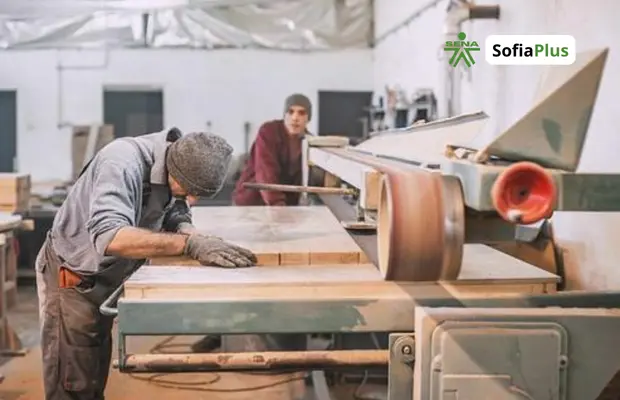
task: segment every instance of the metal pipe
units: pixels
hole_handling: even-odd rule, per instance
[[[266,190],[287,192],[310,193],[344,195],[354,195],[357,191],[353,189],[343,188],[338,188],[315,186],[299,186],[293,185],[273,184],[261,183],[247,182],[243,184],[245,188],[260,190]]]
[[[63,89],[64,83],[63,75],[64,71],[79,70],[81,71],[86,70],[104,70],[109,66],[110,58],[110,48],[106,45],[103,49],[103,62],[95,65],[79,65],[69,66],[63,65],[62,58],[62,54],[63,50],[60,49],[56,51],[56,69],[57,91],[56,97],[57,105],[57,128],[61,129],[67,126],[72,126],[72,124],[64,120],[64,93]]]
[[[247,120],[244,124],[244,154],[248,154],[250,151],[250,146],[251,148],[250,141],[251,123]]]
[[[122,284],[116,288],[114,292],[101,304],[100,308],[100,312],[104,315],[110,316],[114,316],[114,317],[118,315],[118,309],[111,306],[113,305],[118,299],[122,293],[124,288],[124,284]]]
[[[470,19],[499,19],[500,15],[500,7],[497,5],[471,5],[470,8]]]
[[[164,373],[181,372],[233,372],[263,370],[297,370],[316,370],[346,368],[354,367],[365,368],[388,366],[389,352],[385,350],[339,350],[336,351],[255,352],[233,353],[211,353],[201,354],[197,353],[179,354],[135,354],[126,356],[122,364],[117,361],[112,365],[124,372]]]
[[[452,0],[448,7],[444,28],[444,42],[457,40],[457,36],[462,28],[462,23],[468,20],[483,19],[499,19],[500,15],[500,7],[497,5],[476,5],[464,0]],[[452,117],[461,113],[460,99],[461,95],[460,90],[460,84],[461,72],[459,68],[453,67],[446,62],[444,67],[445,79],[444,83],[443,110],[440,112],[446,117]]]

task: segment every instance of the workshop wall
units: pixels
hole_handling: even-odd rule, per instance
[[[212,130],[226,136],[238,153],[244,148],[243,129],[245,121],[251,122],[253,135],[264,120],[281,117],[284,98],[292,92],[304,92],[316,104],[319,90],[372,90],[372,52],[368,50],[357,50],[308,54],[243,50],[223,50],[211,52],[194,50],[135,50],[94,51],[14,51],[0,52],[0,89],[17,89],[18,168],[20,172],[31,173],[35,181],[45,180],[68,179],[71,172],[71,125],[103,123],[103,87],[147,88],[164,89],[164,126],[177,126],[184,131],[205,129],[210,121]],[[315,117],[311,122],[311,130],[316,131],[317,121]]]
[[[463,24],[463,31],[482,46],[488,34],[570,34],[575,36],[578,51],[609,46],[610,51],[580,168],[580,172],[620,172],[618,121],[620,106],[617,98],[620,87],[620,45],[616,39],[620,36],[620,27],[617,23],[617,17],[620,13],[620,2],[612,0],[600,0],[588,3],[566,0],[545,1],[533,0],[518,1],[502,0],[492,1],[484,0],[475,4],[498,4],[501,8],[500,20],[478,20]],[[444,25],[448,1],[439,1],[438,5],[423,12],[409,24],[382,40],[375,51],[374,83],[376,92],[385,93],[385,85],[399,85],[411,93],[421,87],[432,87],[439,97],[443,96],[443,72],[447,63],[442,50]],[[555,231],[565,251],[570,288],[604,289],[620,287],[620,270],[617,266],[617,237],[620,237],[620,214],[571,213],[558,213],[554,218]],[[485,110],[492,118],[484,133],[486,137],[498,134],[523,115],[531,105],[542,67],[528,66],[490,66],[479,56],[475,65],[464,74],[461,81],[462,112]],[[376,31],[379,36],[428,4],[430,0],[376,0]]]

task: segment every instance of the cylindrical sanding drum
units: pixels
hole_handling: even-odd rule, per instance
[[[382,179],[377,219],[377,236],[379,269],[384,279],[392,281],[445,281],[454,280],[458,277],[461,268],[465,230],[465,207],[461,185],[458,178],[427,170],[406,166],[398,166],[387,160],[381,160],[352,152],[338,151],[337,155],[369,166],[382,173]]]
[[[460,272],[464,239],[464,207],[462,191],[458,178],[422,170],[399,170],[390,168],[384,171],[381,188],[377,225],[378,255],[379,268],[385,280],[396,281],[430,281],[455,280]]]

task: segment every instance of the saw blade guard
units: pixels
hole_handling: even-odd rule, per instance
[[[491,194],[493,205],[500,216],[508,222],[523,224],[532,224],[544,219],[548,218],[552,215],[557,195],[557,189],[553,178],[549,172],[539,165],[531,162],[519,162],[510,166],[498,176],[492,187]]]

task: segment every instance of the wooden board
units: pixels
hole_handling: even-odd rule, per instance
[[[20,227],[22,223],[22,218],[21,216],[3,212],[0,212],[0,232],[12,230]]]
[[[192,209],[194,224],[199,231],[216,236],[249,249],[257,255],[260,265],[297,265],[356,264],[367,261],[363,252],[327,207],[319,206],[274,207],[258,206],[254,207],[196,207]],[[193,260],[176,258],[159,258],[151,261],[152,265],[185,264],[198,264]]]
[[[388,294],[405,286],[420,287],[437,286],[420,283],[398,283],[382,281],[379,271],[371,264],[360,264],[355,266],[347,265],[298,266],[294,268],[284,268],[276,266],[265,266],[253,268],[229,269],[210,267],[170,266],[143,266],[125,284],[125,298],[208,298],[212,299],[249,298],[264,299],[317,298],[324,296],[354,297],[364,292],[384,291]],[[541,293],[551,291],[559,278],[555,275],[535,267],[483,245],[467,245],[465,251],[465,261],[458,281],[441,283],[442,291],[453,293]]]
[[[16,213],[25,211],[29,208],[29,204],[31,189],[31,178],[29,174],[19,173],[0,173],[0,212]]]

